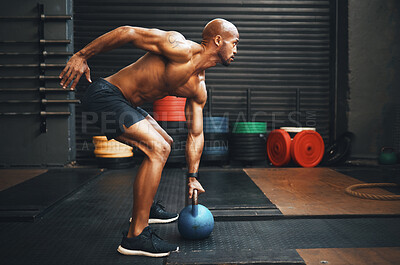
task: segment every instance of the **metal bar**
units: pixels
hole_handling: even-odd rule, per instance
[[[76,91],[71,89],[55,88],[49,88],[41,87],[39,88],[0,88],[0,92],[20,92],[31,91],[48,92],[74,92]]]
[[[69,44],[70,42],[70,40],[52,40],[40,39],[39,42],[45,44]],[[8,40],[3,40],[5,41],[0,41],[1,44],[19,44],[32,43],[36,43],[39,41],[35,40],[24,41]]]
[[[42,14],[41,17],[42,20],[68,20],[72,19],[72,16],[68,15],[46,15]]]
[[[41,76],[8,76],[0,77],[0,80],[11,80],[18,79],[16,80],[24,79],[28,79],[32,80],[36,79],[43,80],[57,80],[60,78],[57,76],[45,76],[39,75]]]
[[[80,100],[76,99],[67,99],[55,100],[45,99],[42,99],[38,100],[0,100],[0,103],[12,104],[27,103],[33,103],[52,104],[65,103],[72,104],[79,104],[81,103]]]
[[[42,116],[68,116],[72,113],[70,112],[51,112],[41,111],[40,114]]]
[[[68,112],[50,112],[43,111],[39,112],[12,112],[0,113],[0,116],[11,116],[28,115],[32,115],[49,116],[68,116],[72,113]]]
[[[72,19],[72,16],[68,15],[44,15],[44,14],[39,18],[42,20],[68,20]],[[0,16],[0,20],[36,20],[37,18],[37,16]]]
[[[46,99],[42,99],[42,103],[45,104],[56,104],[61,103],[76,104],[80,104],[81,102],[80,100],[76,99],[68,99],[54,100]]]
[[[65,66],[65,64],[51,64],[41,63],[39,64],[0,64],[0,67],[18,68],[37,68],[38,66],[42,68],[61,68]]]
[[[47,44],[70,44],[70,40],[52,40],[40,39],[40,43]]]
[[[40,86],[39,91],[48,92],[62,92],[66,91],[67,92],[75,92],[75,90],[74,89],[70,89],[56,88],[47,88],[41,87]]]
[[[6,56],[17,56],[34,55],[40,55],[36,52],[0,52],[0,57],[1,55]],[[70,56],[74,54],[70,52],[51,52],[43,51],[43,56]]]

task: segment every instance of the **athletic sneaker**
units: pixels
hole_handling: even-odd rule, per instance
[[[127,232],[123,233],[123,236],[121,244],[118,248],[117,251],[122,254],[127,255],[136,255],[154,257],[162,257],[169,256],[170,252],[179,250],[178,246],[167,242],[161,239],[148,225],[139,236],[132,238],[126,238]]]
[[[169,223],[177,220],[179,216],[180,215],[176,213],[172,213],[165,211],[165,206],[161,205],[161,201],[158,201],[152,205],[150,211],[149,220],[149,224]],[[130,218],[130,223],[132,220],[132,218]]]

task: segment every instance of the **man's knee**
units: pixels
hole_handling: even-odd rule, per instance
[[[159,161],[166,162],[171,151],[171,147],[170,143],[169,143],[163,139],[161,140],[159,140],[153,141],[151,148],[151,151],[149,155],[149,158],[153,160],[157,160]]]
[[[170,146],[172,149],[173,143],[173,138],[170,136],[168,136],[168,139],[166,139],[167,142]]]

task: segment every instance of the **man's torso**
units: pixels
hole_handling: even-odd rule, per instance
[[[206,93],[205,88],[205,78],[204,71],[197,72],[192,59],[184,63],[179,63],[171,61],[161,55],[151,53],[147,53],[134,63],[122,69],[115,74],[106,78],[106,80],[119,88],[127,99],[135,106],[139,106],[147,102],[151,102],[169,95],[172,95],[189,98],[195,97],[199,93]]]

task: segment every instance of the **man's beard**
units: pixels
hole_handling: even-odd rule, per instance
[[[223,54],[226,54],[226,50],[225,43],[224,45],[218,53],[218,55],[221,60],[221,64],[227,67],[230,65],[230,59],[232,58],[225,59],[223,58]]]

